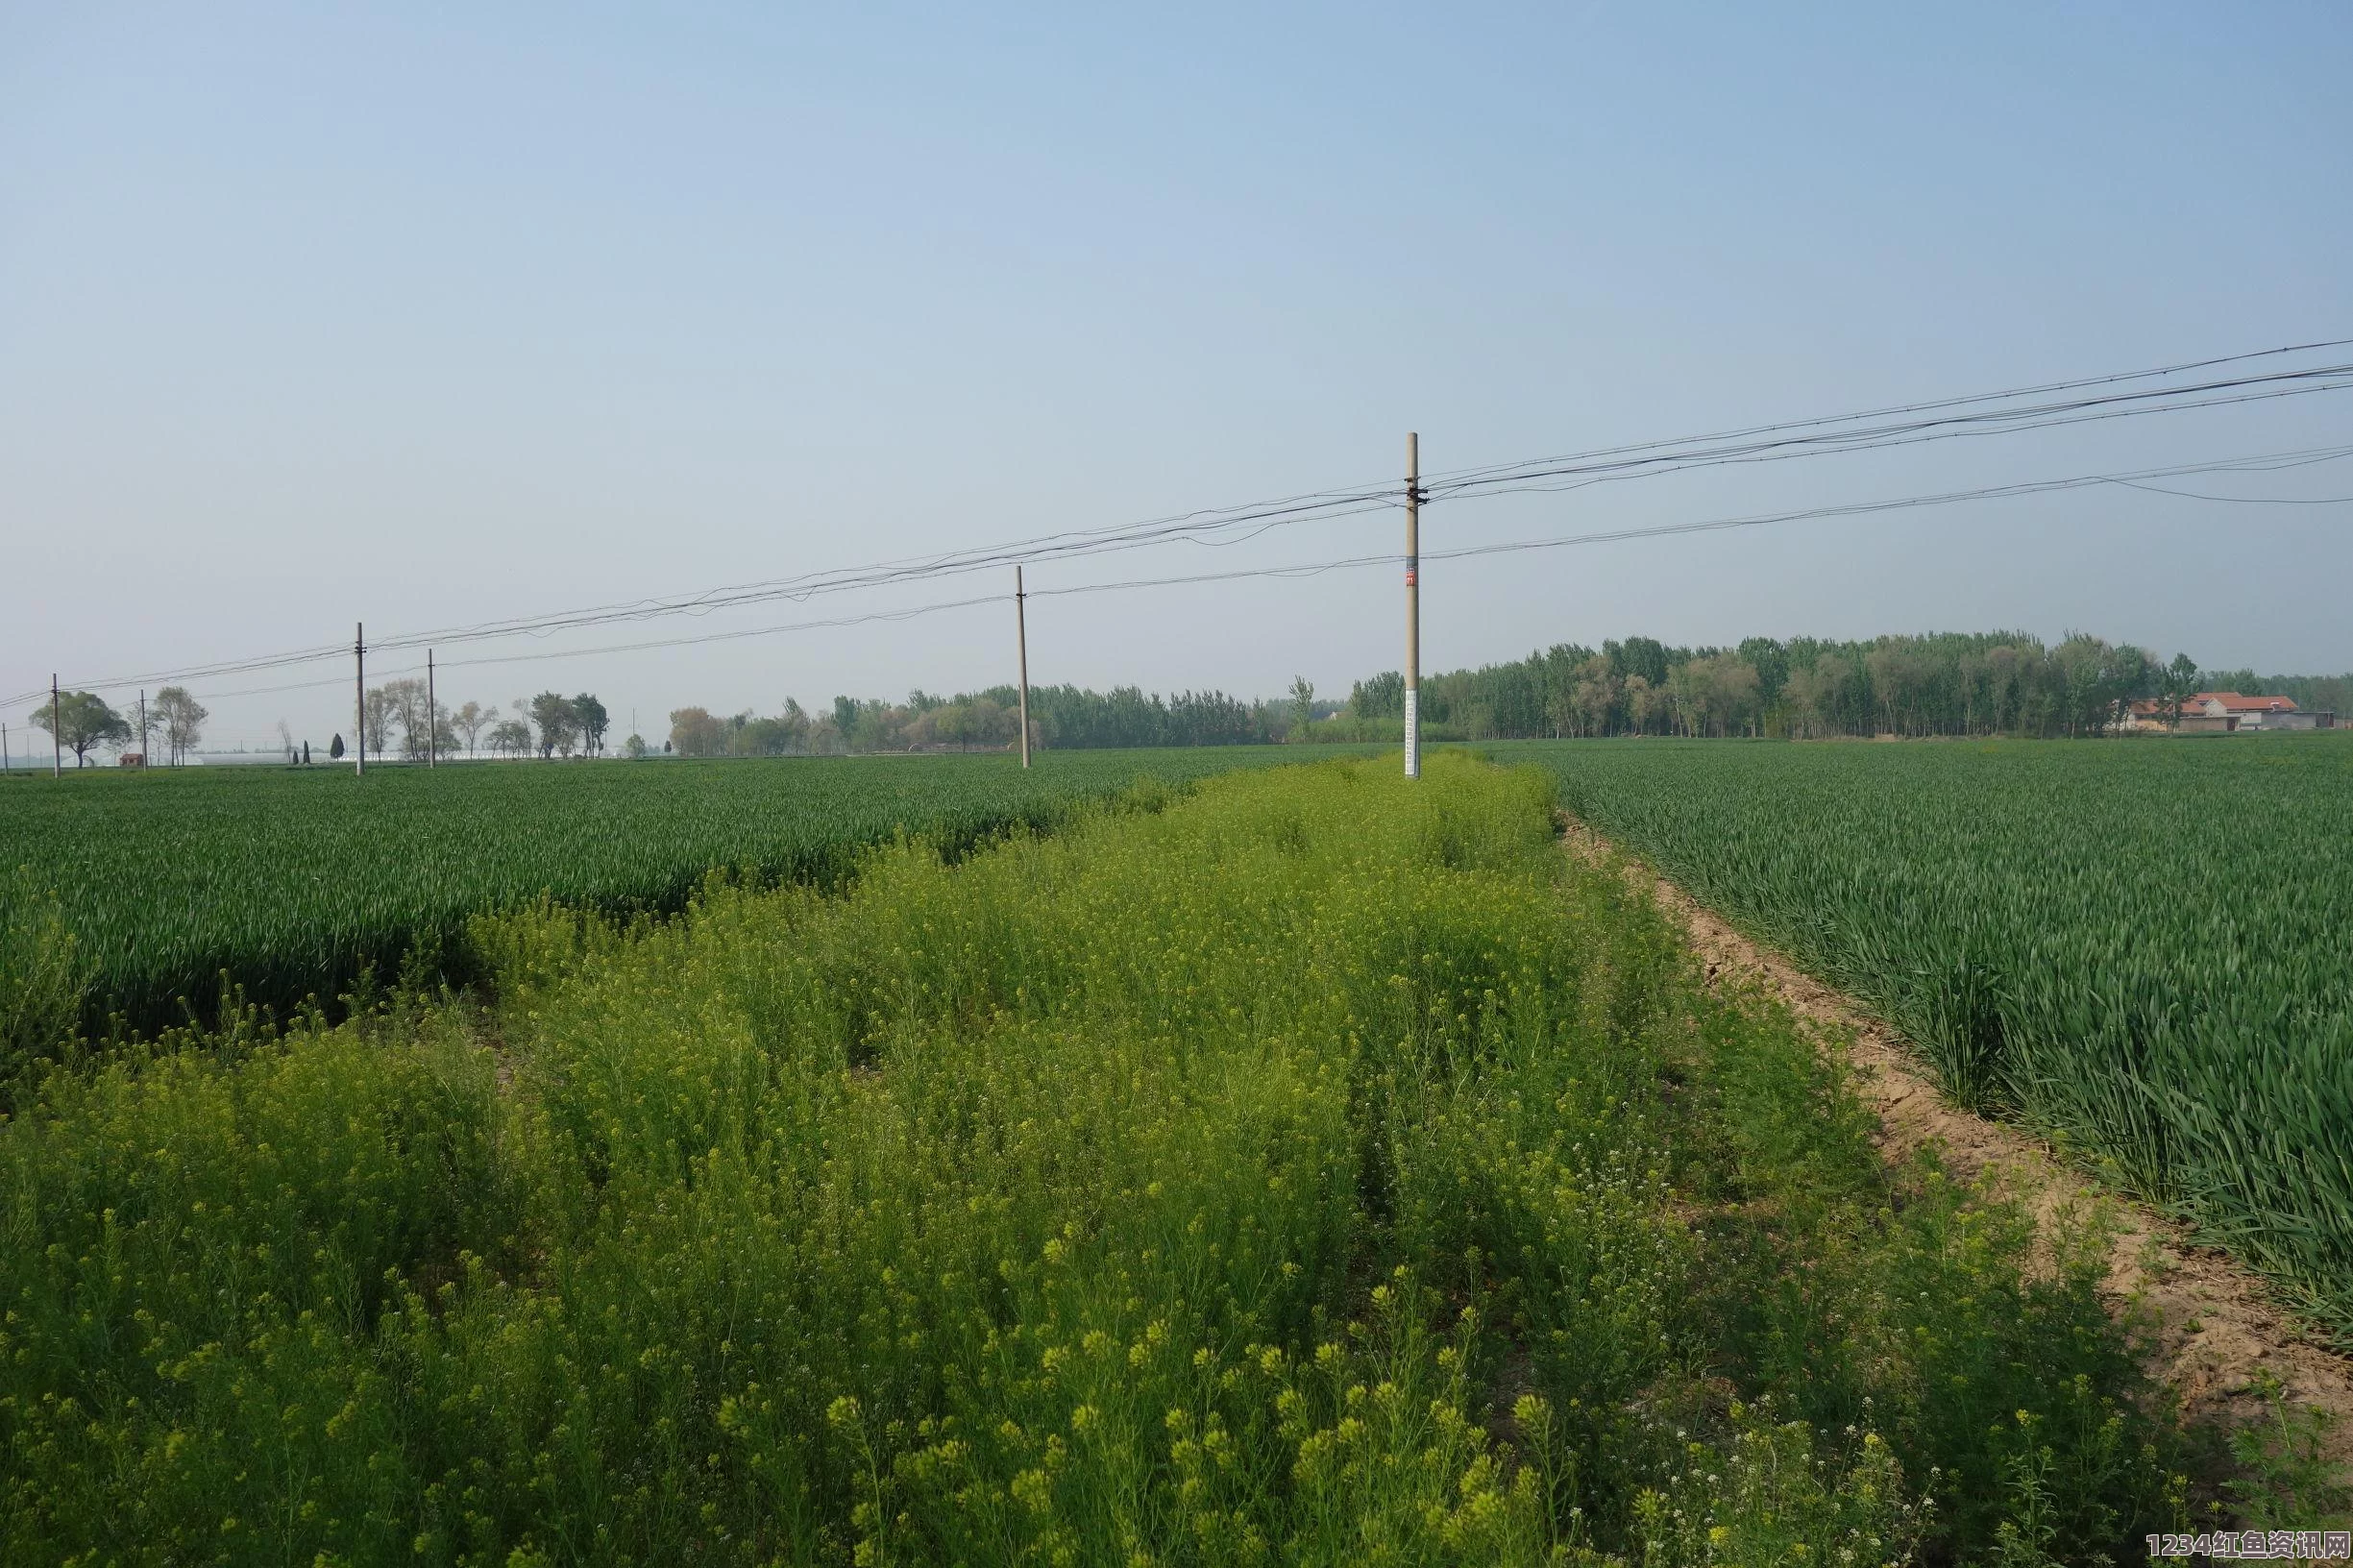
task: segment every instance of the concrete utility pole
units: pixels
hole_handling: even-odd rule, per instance
[[[437,766],[437,742],[438,721],[437,700],[435,697],[433,650],[429,648],[428,754],[429,769]]]
[[[1403,726],[1404,771],[1409,780],[1420,777],[1418,709],[1419,631],[1418,623],[1418,509],[1421,494],[1418,484],[1418,433],[1409,432],[1406,487],[1406,548],[1405,570],[1406,616],[1406,647],[1404,670]]]
[[[355,623],[355,727],[356,731],[355,776],[364,776],[366,742],[365,720],[364,669],[364,623]]]
[[[149,732],[144,693],[143,688],[139,694],[141,767],[148,765]]]
[[[1019,674],[1018,702],[1019,747],[1021,767],[1026,771],[1030,766],[1030,749],[1028,726],[1028,686],[1026,661],[1025,597],[1021,566],[1017,563],[1017,632]]]
[[[61,778],[61,703],[57,675],[53,673],[52,691],[53,777]]]

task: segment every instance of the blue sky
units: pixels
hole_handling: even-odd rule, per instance
[[[0,690],[103,677],[400,630],[682,591],[1385,478],[1418,429],[1427,468],[1458,467],[2353,333],[2353,12],[2340,6],[1290,8],[1039,9],[224,6],[0,9]],[[2227,667],[2353,668],[2353,507],[2231,506],[2103,490],[1436,567],[1425,575],[1426,669],[1641,631],[1682,643],[1960,627],[2086,628]],[[2013,437],[1429,509],[1426,549],[1881,497],[2353,441],[2353,393]],[[1274,694],[1302,673],[1332,693],[1399,657],[1394,572],[1041,600],[1030,618],[1034,678]],[[530,644],[538,662],[453,668],[449,698],[589,689],[657,735],[663,712],[984,685],[1012,675],[1009,605],[630,655],[578,651],[615,635]],[[1390,513],[1251,541],[1037,569],[1033,587],[1303,560],[1393,547]],[[222,740],[349,728],[347,687],[214,697]],[[733,629],[966,595],[961,584],[723,614],[664,630]],[[2244,495],[2353,495],[2350,464],[2200,486]],[[349,676],[333,665],[208,689]]]

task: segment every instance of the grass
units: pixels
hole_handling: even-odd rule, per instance
[[[1616,878],[1557,851],[1547,780],[1441,754],[1414,788],[1386,761],[1239,774],[1077,810],[1058,829],[949,860],[919,842],[872,848],[841,890],[709,881],[674,919],[609,918],[551,903],[473,922],[496,1001],[403,991],[274,1033],[253,1017],[51,1075],[1,1133],[0,1559],[80,1563],[1269,1563],[2084,1560],[2215,1514],[2200,1454],[2099,1304],[2096,1235],[2037,1254],[2025,1217],[1919,1164],[1888,1171],[1839,1072],[1777,1009],[1708,990],[1665,919]]]
[[[1005,755],[379,769],[360,780],[343,769],[206,768],[0,781],[0,870],[21,873],[0,883],[0,919],[21,927],[53,895],[73,941],[86,1026],[104,1034],[110,1014],[139,1032],[217,1014],[226,988],[283,1015],[311,997],[332,999],[371,967],[383,977],[419,947],[462,976],[466,919],[548,895],[582,907],[673,910],[713,867],[775,880],[839,876],[864,845],[907,832],[961,846],[1014,825],[1046,826],[1074,800],[1102,797],[1146,775],[1171,784],[1223,770],[1297,759],[1278,747],[1213,747],[1128,752],[1042,753],[1027,774]],[[0,980],[18,973],[13,946],[0,950]]]
[[[2202,741],[1796,746],[1732,743],[1566,743],[1493,748],[1553,770],[1572,809],[1708,903],[1869,1003],[1911,1037],[1954,1098],[1978,1110],[2022,1115],[2278,1277],[2339,1335],[2353,1326],[2353,737],[2321,734]]]

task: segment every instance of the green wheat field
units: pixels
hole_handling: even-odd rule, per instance
[[[2309,1522],[2342,1505],[2290,1453],[2187,1425],[2104,1301],[2105,1243],[2092,1220],[2041,1238],[1998,1193],[1956,1185],[1925,1158],[1891,1168],[1843,1074],[1778,1008],[1701,974],[1677,928],[1610,870],[1562,852],[1562,803],[1887,1010],[1957,1092],[2070,1130],[2135,1179],[2165,1188],[2292,1282],[2341,1247],[2344,748],[1572,744],[1438,753],[1413,785],[1394,757],[1167,753],[1054,760],[1027,780],[996,758],[394,772],[372,818],[429,846],[409,879],[361,895],[344,776],[226,776],[139,796],[0,791],[11,832],[48,845],[8,906],[12,1066],[0,1122],[0,1561],[98,1564],[2088,1562],[2140,1552],[2147,1531]],[[361,962],[389,962],[334,1008],[252,1004],[156,1039],[76,1028],[201,961],[305,995]],[[159,802],[199,801],[165,859],[243,845],[216,899],[190,871],[170,902],[108,878],[78,903],[24,890],[64,866],[146,864]],[[91,801],[137,799],[102,844]]]

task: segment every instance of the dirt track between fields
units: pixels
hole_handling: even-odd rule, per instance
[[[1715,988],[1753,985],[1816,1028],[1823,1049],[1842,1054],[1853,1068],[1856,1090],[1880,1119],[1880,1150],[1892,1163],[1933,1144],[1950,1174],[1967,1181],[1990,1172],[2047,1227],[2062,1213],[2104,1204],[2117,1219],[2105,1288],[2117,1312],[2136,1306],[2155,1313],[2158,1325],[2152,1373],[2175,1384],[2190,1414],[2237,1426],[2264,1412],[2250,1386],[2258,1370],[2267,1369],[2285,1384],[2291,1401],[2331,1412],[2328,1449],[2339,1463],[2353,1462],[2353,1361],[2308,1337],[2261,1277],[2212,1247],[2199,1245],[2184,1226],[2101,1188],[2057,1159],[2028,1133],[1952,1108],[1892,1030],[1854,1002],[1747,937],[1640,862],[1628,857],[1628,876],[1683,922]],[[1605,863],[1613,846],[1581,823],[1564,816],[1567,847],[1594,863]]]

